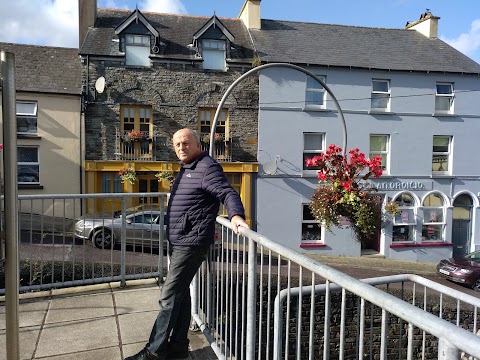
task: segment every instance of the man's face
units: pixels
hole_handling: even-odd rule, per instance
[[[191,162],[201,151],[200,144],[191,133],[187,130],[180,130],[174,134],[173,139],[173,143],[174,149],[178,158],[185,164]]]

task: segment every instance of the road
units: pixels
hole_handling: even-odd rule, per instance
[[[121,264],[121,250],[119,245],[112,249],[97,249],[89,242],[85,242],[73,238],[71,234],[44,234],[33,232],[21,231],[20,259],[45,260],[53,259],[59,261],[92,262],[96,263]],[[355,278],[360,279],[399,274],[414,274],[422,276],[433,281],[473,296],[480,298],[480,293],[458,284],[451,282],[436,274],[435,264],[425,264],[377,258],[316,256],[315,259]],[[127,266],[132,265],[151,271],[157,266],[159,261],[157,249],[143,248],[128,246],[125,258]],[[167,262],[166,256],[163,257],[165,268]]]

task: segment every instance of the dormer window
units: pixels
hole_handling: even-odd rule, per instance
[[[204,61],[203,65],[204,69],[225,70],[226,64],[225,60],[226,58],[226,46],[225,41],[221,40],[204,39],[202,42],[202,56]]]
[[[226,71],[227,67],[226,59],[230,57],[230,53],[229,49],[234,42],[234,38],[231,33],[215,15],[211,18],[203,25],[201,29],[194,34],[192,44],[198,46],[197,51],[197,55],[201,55],[203,59],[203,69]]]
[[[141,35],[125,34],[125,57],[126,65],[143,66],[150,66],[150,37],[146,35]]]
[[[154,28],[137,8],[134,12],[119,25],[115,30],[115,34],[119,37],[120,43],[119,49],[121,52],[125,52],[125,64],[128,66],[151,66],[150,56],[151,54],[151,49],[158,49],[157,44],[159,43],[160,33]]]

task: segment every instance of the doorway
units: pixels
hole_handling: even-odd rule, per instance
[[[159,192],[159,183],[158,179],[154,176],[139,176],[138,191],[139,193]],[[144,196],[139,198],[139,204],[159,205],[159,196],[148,197],[150,196]]]
[[[466,194],[462,194],[456,198],[453,204],[453,215],[452,234],[453,252],[452,257],[457,258],[462,257],[470,252],[471,238],[471,223],[473,204],[472,198]]]

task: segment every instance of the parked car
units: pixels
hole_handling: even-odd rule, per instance
[[[75,224],[75,236],[80,239],[87,240],[91,240],[94,246],[98,248],[110,248],[120,243],[123,217],[121,215],[118,217],[94,217],[90,218],[86,216],[78,220]],[[126,243],[134,245],[158,248],[160,237],[160,223],[162,212],[155,210],[144,210],[131,213],[127,212],[126,219]],[[164,225],[163,233],[164,245],[165,248],[167,243],[166,236],[166,225]]]
[[[470,253],[461,258],[450,258],[441,260],[437,265],[437,273],[449,280],[471,287],[480,292],[480,251],[476,251],[471,253]]]

